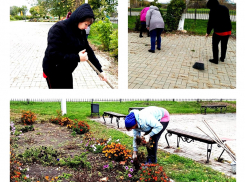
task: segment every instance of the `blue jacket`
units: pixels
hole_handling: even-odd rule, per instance
[[[163,127],[161,123],[160,122],[161,119],[164,115],[164,110],[161,108],[153,106],[150,106],[140,111],[136,110],[132,110],[131,112],[134,112],[135,116],[136,119],[138,124],[138,128],[137,129],[133,129],[133,137],[134,137],[133,141],[133,145],[134,151],[137,151],[138,149],[135,141],[136,137],[137,136],[141,136],[141,132],[147,132],[151,130],[152,128],[152,131],[148,134],[151,136],[152,136],[159,133],[162,129]]]

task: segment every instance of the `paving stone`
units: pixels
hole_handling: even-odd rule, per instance
[[[14,22],[10,22],[9,26],[10,34],[11,34],[10,39],[10,88],[30,89],[39,87],[41,89],[46,89],[48,88],[46,80],[43,76],[42,62],[47,45],[47,34],[50,27],[55,23],[35,22],[30,22],[16,21]],[[110,89],[109,84],[108,86],[105,82],[101,82],[98,76],[88,64],[80,63],[73,73],[74,89],[97,88]],[[118,88],[118,81],[116,76],[107,73],[109,68],[110,63],[107,59],[102,53],[95,51],[96,56],[99,60],[102,65],[102,68],[111,84],[116,88]],[[76,81],[81,80],[88,80],[84,86]]]
[[[128,33],[128,62],[129,70],[135,70],[132,72],[128,72],[128,77],[132,78],[132,73],[138,75],[142,75],[150,72],[152,76],[159,78],[163,73],[169,76],[166,80],[160,79],[156,79],[155,84],[162,84],[162,88],[166,88],[162,82],[171,83],[167,79],[175,80],[176,85],[175,86],[177,89],[181,84],[177,81],[179,73],[189,78],[186,83],[186,88],[190,88],[195,89],[195,87],[200,88],[216,88],[225,89],[236,88],[236,40],[232,38],[229,39],[226,58],[224,63],[221,62],[217,65],[210,63],[208,60],[212,58],[212,37],[205,38],[204,36],[171,35],[166,36],[162,35],[162,50],[158,50],[154,53],[150,53],[147,51],[150,47],[150,38],[146,37],[139,39],[138,33]],[[192,68],[192,66],[195,62],[200,60],[204,62],[205,70],[201,71]],[[201,81],[195,86],[189,87],[188,84],[194,79]],[[206,87],[207,79],[214,87]],[[135,80],[128,80],[128,85],[135,82]],[[141,77],[147,80],[151,80],[151,77]],[[224,83],[228,86],[224,87],[218,83]],[[175,73],[175,77],[171,75]]]

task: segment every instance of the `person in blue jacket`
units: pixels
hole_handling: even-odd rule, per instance
[[[133,145],[133,159],[137,158],[137,155],[138,147],[135,140],[137,136],[141,136],[141,132],[145,132],[145,135],[144,135],[146,142],[149,142],[150,138],[153,140],[153,147],[151,148],[147,148],[148,155],[147,158],[147,163],[157,163],[157,152],[158,142],[161,136],[161,135],[168,125],[170,119],[169,117],[169,113],[166,109],[158,107],[152,106],[148,107],[147,107],[140,111],[136,110],[133,110],[126,116],[125,121],[125,126],[128,131],[134,130],[133,131],[133,138],[134,136]]]

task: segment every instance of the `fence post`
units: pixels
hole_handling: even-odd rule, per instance
[[[29,104],[29,99],[27,99],[27,104]]]
[[[61,107],[62,115],[66,114],[67,113],[66,106],[66,99],[64,98],[62,98],[61,103]]]

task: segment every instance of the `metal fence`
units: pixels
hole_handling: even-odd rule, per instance
[[[193,19],[197,20],[195,19],[208,20],[209,18],[209,12],[211,11],[207,10],[200,10],[194,9],[196,10],[188,10],[186,14],[185,12],[185,18],[188,19]],[[230,18],[232,22],[236,22],[236,11],[232,10],[230,10]]]
[[[67,98],[66,101],[69,102],[122,102],[139,101],[143,101],[147,102],[154,101],[171,101],[175,102],[190,101],[194,101],[198,102],[203,101],[225,101],[236,101],[236,99],[232,99],[216,98],[209,98],[211,99],[201,98],[186,99],[174,98],[146,98],[142,99],[124,98],[107,99],[103,98],[88,98],[84,99],[74,98]],[[28,102],[26,103],[33,102],[61,102],[62,99],[61,98],[49,99],[45,99],[37,98],[39,99],[33,98],[13,98],[9,101],[15,101]]]

